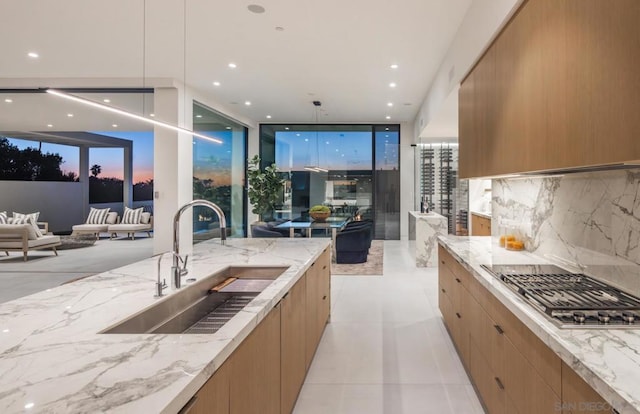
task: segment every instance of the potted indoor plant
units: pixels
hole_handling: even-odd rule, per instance
[[[279,174],[275,162],[261,170],[260,168],[260,157],[257,155],[248,161],[248,170],[247,174],[248,186],[248,198],[253,207],[251,211],[259,216],[259,221],[269,221],[273,220],[273,216],[276,205],[280,199],[280,192],[282,191],[284,181]]]
[[[309,214],[315,221],[319,221],[320,222],[324,221],[329,217],[331,213],[331,209],[327,206],[323,205],[315,205],[310,208],[309,213]]]

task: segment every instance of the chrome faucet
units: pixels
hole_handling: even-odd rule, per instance
[[[224,213],[220,207],[210,201],[198,199],[200,200],[194,200],[182,206],[175,214],[173,222],[173,249],[172,253],[173,259],[173,264],[171,270],[172,275],[171,282],[172,289],[179,289],[181,286],[181,277],[186,275],[188,272],[187,267],[188,254],[184,259],[180,256],[179,249],[179,223],[181,215],[190,207],[199,206],[208,207],[215,212],[218,217],[220,225],[220,232],[221,242],[224,246],[226,238],[226,219]]]

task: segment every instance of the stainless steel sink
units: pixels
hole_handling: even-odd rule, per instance
[[[171,334],[208,333],[214,333],[243,308],[275,279],[289,267],[255,266],[231,266],[199,280],[151,306],[100,332],[106,334],[157,333]],[[238,279],[216,291],[210,290],[231,278]]]

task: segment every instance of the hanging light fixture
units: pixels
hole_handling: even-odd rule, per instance
[[[328,172],[329,170],[325,168],[319,167],[319,142],[318,119],[318,110],[321,105],[321,101],[312,101],[315,108],[315,123],[316,129],[315,133],[316,151],[317,162],[315,166],[305,166],[304,169],[305,170],[313,172]]]

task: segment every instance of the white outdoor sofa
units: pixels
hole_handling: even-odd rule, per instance
[[[44,235],[39,237],[31,224],[0,224],[0,251],[5,251],[8,257],[10,251],[22,251],[24,256],[24,261],[27,261],[27,255],[30,250],[38,250],[51,248],[57,257],[58,253],[55,247],[61,245],[60,237],[55,235],[47,234],[48,226],[46,222],[39,222],[38,225],[43,227]]]
[[[135,240],[135,232],[146,232],[149,238],[151,236],[151,232],[153,228],[153,216],[147,212],[142,212],[140,223],[134,224],[128,224],[122,223],[109,225],[107,230],[111,235],[111,239],[115,238],[118,233],[126,233],[131,240]]]
[[[100,233],[107,233],[109,225],[119,224],[120,218],[117,212],[109,212],[106,218],[106,222],[103,224],[80,224],[72,226],[72,237],[81,234],[91,234],[95,235],[97,241],[99,239]]]

